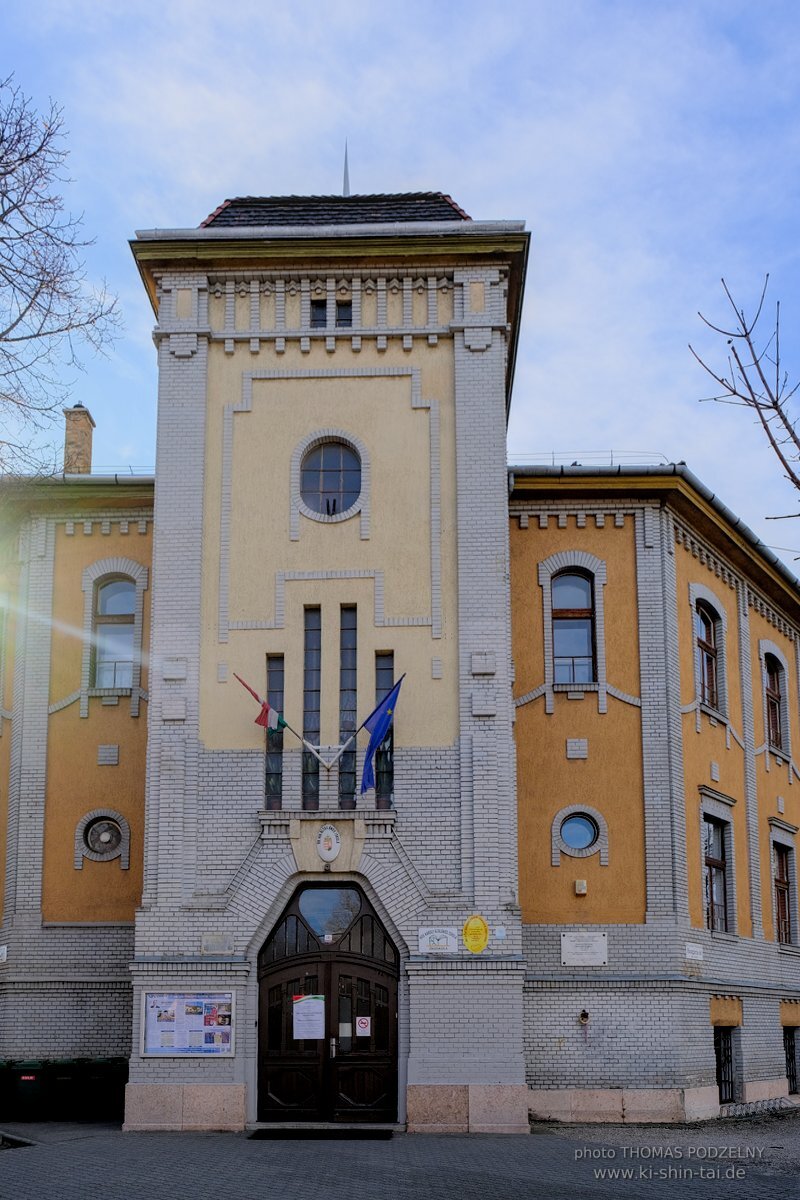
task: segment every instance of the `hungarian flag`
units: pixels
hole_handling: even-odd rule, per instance
[[[274,731],[288,726],[280,713],[263,699],[239,676],[234,672],[234,676],[256,700],[261,706],[261,710],[254,723],[265,729]]]

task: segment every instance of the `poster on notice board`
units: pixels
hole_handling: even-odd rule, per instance
[[[234,1012],[233,993],[145,993],[143,997],[142,1054],[146,1056],[176,1057],[181,1056],[231,1056],[234,1051]]]

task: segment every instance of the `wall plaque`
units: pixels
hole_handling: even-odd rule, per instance
[[[561,966],[582,966],[607,965],[608,959],[607,932],[576,931],[561,933]]]
[[[423,954],[453,954],[459,951],[458,931],[456,927],[419,927],[418,932],[418,940],[419,952]]]

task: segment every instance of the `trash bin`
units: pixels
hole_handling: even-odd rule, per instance
[[[11,1078],[12,1062],[9,1060],[0,1060],[0,1120],[10,1120],[11,1090]]]
[[[82,1066],[79,1061],[66,1059],[50,1061],[46,1067],[46,1119],[67,1121],[82,1120],[81,1111],[83,1103],[82,1090]]]
[[[14,1062],[10,1070],[9,1108],[8,1119],[16,1121],[35,1121],[47,1119],[47,1073],[42,1061]]]
[[[109,1121],[122,1120],[124,1113],[124,1091],[128,1076],[128,1061],[124,1057],[86,1060],[82,1065],[83,1074],[80,1083],[81,1115],[78,1119],[88,1121]]]

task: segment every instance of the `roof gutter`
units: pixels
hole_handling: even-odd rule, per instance
[[[642,466],[622,465],[611,467],[557,466],[537,465],[523,466],[519,465],[509,466],[509,490],[513,490],[516,479],[531,478],[572,479],[643,477],[648,476],[661,479],[676,478],[684,480],[753,550],[773,568],[792,589],[800,591],[800,580],[789,570],[778,556],[713,492],[683,463],[674,463],[664,466]]]

